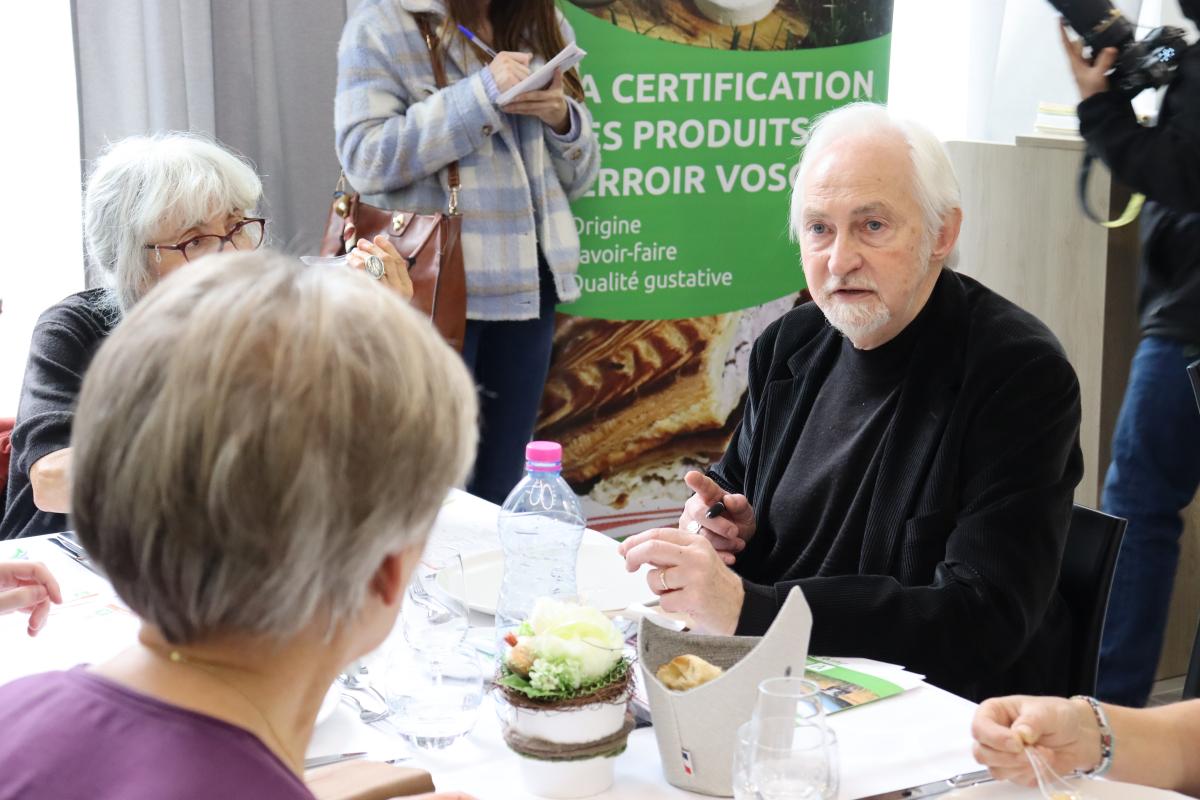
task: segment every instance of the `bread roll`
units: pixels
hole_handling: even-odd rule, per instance
[[[669,689],[676,691],[686,691],[697,687],[717,678],[723,674],[723,670],[699,657],[691,654],[686,654],[677,657],[659,667],[655,675],[661,683]]]

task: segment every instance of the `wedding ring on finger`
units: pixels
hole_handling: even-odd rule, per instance
[[[687,524],[686,529],[687,532],[694,535],[698,535],[707,530],[698,520],[692,520]]]
[[[371,254],[366,257],[366,272],[374,279],[379,280],[383,278],[385,274],[385,266],[383,260],[377,255]]]
[[[665,576],[666,570],[661,568],[658,573],[661,586],[663,593],[672,591],[668,584]]]

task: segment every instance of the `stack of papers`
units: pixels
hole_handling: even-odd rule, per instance
[[[1037,116],[1035,122],[1035,132],[1042,135],[1078,138],[1080,126],[1075,106],[1040,102],[1038,108]]]
[[[580,62],[586,56],[586,52],[577,46],[574,42],[570,42],[561,51],[526,78],[499,95],[497,104],[502,106],[511,102],[518,96],[527,92],[542,89],[549,85],[553,79],[555,70],[566,72]]]
[[[900,666],[862,658],[819,658],[809,657],[805,677],[817,683],[821,690],[823,704],[827,715],[896,695],[922,684],[924,676],[909,672]]]

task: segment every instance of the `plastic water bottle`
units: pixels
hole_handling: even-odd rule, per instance
[[[503,571],[495,621],[498,656],[505,652],[504,637],[530,615],[535,601],[541,597],[552,596],[561,599],[576,599],[576,563],[585,525],[585,521],[578,498],[561,476],[562,447],[556,442],[534,441],[526,446],[526,474],[506,499],[499,514],[499,537],[504,553]]]

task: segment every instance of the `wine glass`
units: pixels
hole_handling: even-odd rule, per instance
[[[471,648],[461,647],[440,651],[434,656],[412,650],[399,643],[387,656],[384,668],[384,695],[391,714],[387,722],[406,742],[419,749],[429,750],[445,748],[474,728],[483,695],[484,671],[478,655]]]
[[[795,716],[780,717],[759,717],[746,723],[738,729],[734,759],[733,780],[734,797],[738,800],[833,800],[837,797],[839,776],[835,734],[825,727],[797,721]]]
[[[825,727],[825,713],[819,686],[814,682],[803,678],[793,677],[778,677],[764,680],[759,685],[753,719],[772,717],[792,717],[799,723],[815,725]]]
[[[412,649],[435,660],[439,654],[453,651],[463,643],[469,629],[469,617],[464,570],[461,556],[457,551],[430,549],[424,555],[411,578],[402,606],[402,622],[404,638]]]
[[[751,774],[751,762],[753,749],[757,735],[758,724],[756,719],[751,719],[737,728],[735,735],[733,753],[732,776],[732,788],[734,800],[757,800]]]

